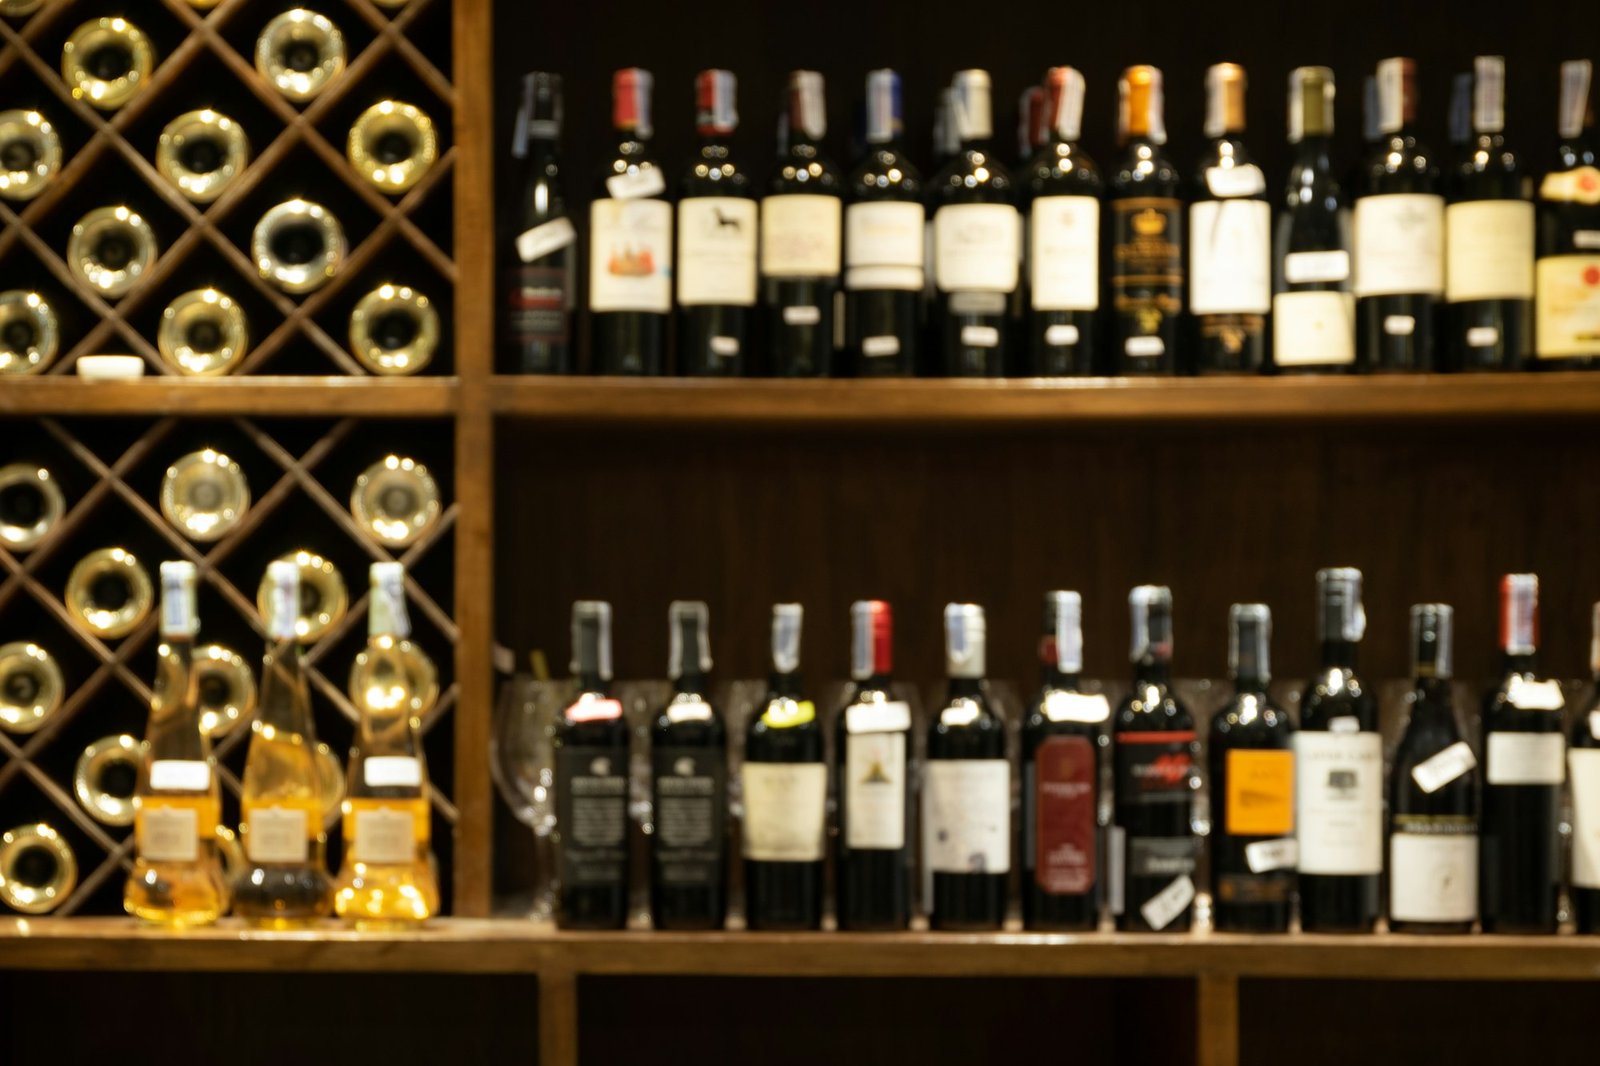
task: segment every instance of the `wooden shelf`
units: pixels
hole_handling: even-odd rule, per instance
[[[993,933],[787,934],[734,932],[693,934],[652,932],[574,933],[519,919],[443,919],[420,931],[356,932],[332,923],[314,930],[282,933],[251,931],[230,920],[212,928],[174,933],[115,918],[7,919],[0,923],[0,969],[203,971],[337,971],[404,970],[423,973],[518,973],[846,977],[857,976],[1137,976],[1267,978],[1586,980],[1600,976],[1600,937],[1447,937],[1182,934],[1178,935]]]
[[[557,425],[792,426],[870,426],[1062,425],[1114,422],[1304,422],[1323,423],[1572,418],[1600,414],[1600,373],[1565,372],[1536,374],[1154,379],[1036,379],[766,380],[567,378],[501,376],[495,379],[491,399],[498,413]]]
[[[148,377],[132,381],[100,382],[60,376],[9,379],[0,389],[0,415],[273,415],[399,417],[448,416],[455,411],[459,386],[455,377],[377,378],[346,376],[285,377],[259,376],[211,378]]]

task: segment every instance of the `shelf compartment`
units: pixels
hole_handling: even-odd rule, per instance
[[[65,414],[120,415],[249,415],[401,417],[447,416],[454,413],[458,394],[457,380],[452,377],[423,377],[388,379],[348,376],[183,378],[149,377],[127,382],[96,382],[55,375],[8,380],[0,390],[0,415],[31,416]]]

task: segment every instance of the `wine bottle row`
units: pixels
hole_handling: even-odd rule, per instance
[[[903,149],[900,75],[877,69],[866,77],[863,142],[848,174],[829,155],[821,73],[791,74],[777,160],[762,186],[736,150],[735,75],[708,69],[695,82],[700,150],[674,171],[652,151],[651,74],[633,67],[614,75],[614,142],[585,216],[570,207],[560,165],[561,78],[543,71],[527,76],[514,149],[526,168],[505,330],[505,368],[530,374],[575,372],[574,314],[579,238],[587,239],[588,369],[605,375],[956,376],[1481,370],[1600,366],[1600,186],[1588,60],[1561,65],[1560,151],[1534,194],[1532,170],[1505,138],[1503,58],[1476,57],[1465,126],[1450,164],[1418,140],[1416,62],[1387,58],[1370,81],[1365,157],[1350,179],[1333,171],[1335,73],[1326,67],[1297,67],[1288,79],[1291,170],[1273,187],[1246,147],[1245,70],[1217,63],[1205,75],[1207,151],[1190,171],[1168,157],[1160,70],[1130,66],[1119,80],[1119,150],[1104,171],[1079,143],[1086,80],[1072,67],[1046,72],[1030,154],[1013,171],[996,154],[988,72],[961,70],[940,97],[935,170],[922,172]]]
[[[1039,687],[1027,708],[1016,766],[985,678],[985,611],[975,604],[950,604],[945,612],[948,694],[926,727],[926,760],[916,766],[912,707],[894,694],[890,605],[874,600],[852,606],[852,691],[829,722],[801,679],[801,605],[773,607],[771,680],[748,725],[742,761],[730,771],[725,710],[712,705],[707,607],[678,601],[669,609],[671,695],[650,723],[649,887],[651,918],[658,929],[719,929],[728,917],[730,838],[739,841],[746,926],[764,930],[813,930],[823,925],[830,836],[837,925],[846,930],[903,930],[923,908],[933,929],[998,930],[1006,919],[1014,869],[1028,929],[1097,930],[1108,913],[1120,931],[1173,932],[1191,928],[1208,858],[1212,925],[1225,931],[1308,932],[1371,932],[1383,916],[1392,931],[1556,933],[1563,887],[1562,792],[1570,784],[1572,806],[1571,905],[1579,932],[1600,933],[1600,703],[1565,727],[1563,689],[1537,672],[1537,577],[1508,574],[1501,584],[1503,678],[1484,696],[1480,749],[1465,739],[1452,698],[1452,607],[1425,603],[1410,609],[1414,672],[1403,735],[1386,762],[1375,697],[1356,667],[1365,624],[1359,570],[1327,569],[1317,575],[1321,667],[1306,689],[1297,725],[1270,693],[1272,612],[1262,603],[1230,608],[1229,695],[1203,736],[1172,684],[1173,602],[1168,588],[1142,585],[1131,592],[1133,688],[1115,708],[1082,680],[1081,598],[1072,591],[1045,595]],[[553,744],[556,917],[565,928],[622,928],[630,918],[630,728],[612,688],[609,604],[587,600],[573,606],[573,669],[578,694],[557,716]],[[1196,808],[1203,777],[1209,780],[1209,819]],[[1600,676],[1600,604],[1596,605],[1596,673]],[[1013,816],[1013,777],[1020,780],[1020,814]],[[837,811],[830,831],[830,779]]]

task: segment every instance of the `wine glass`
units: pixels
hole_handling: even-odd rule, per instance
[[[559,691],[564,684],[536,683],[530,675],[517,674],[502,687],[490,744],[492,774],[501,796],[517,819],[534,831],[535,871],[552,870],[553,833],[556,821],[553,770],[552,736]],[[554,887],[547,875],[536,878],[526,914],[534,920],[551,920],[555,902]]]

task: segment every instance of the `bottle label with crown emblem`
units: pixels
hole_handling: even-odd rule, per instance
[[[1143,358],[1170,355],[1166,338],[1175,334],[1175,322],[1183,307],[1184,269],[1182,204],[1176,197],[1132,197],[1112,201],[1111,240],[1111,281],[1120,336],[1126,339],[1126,355]],[[1141,340],[1160,343],[1134,343]]]
[[[600,312],[623,311],[667,313],[671,306],[672,206],[661,199],[598,199],[591,204],[590,310]]]

